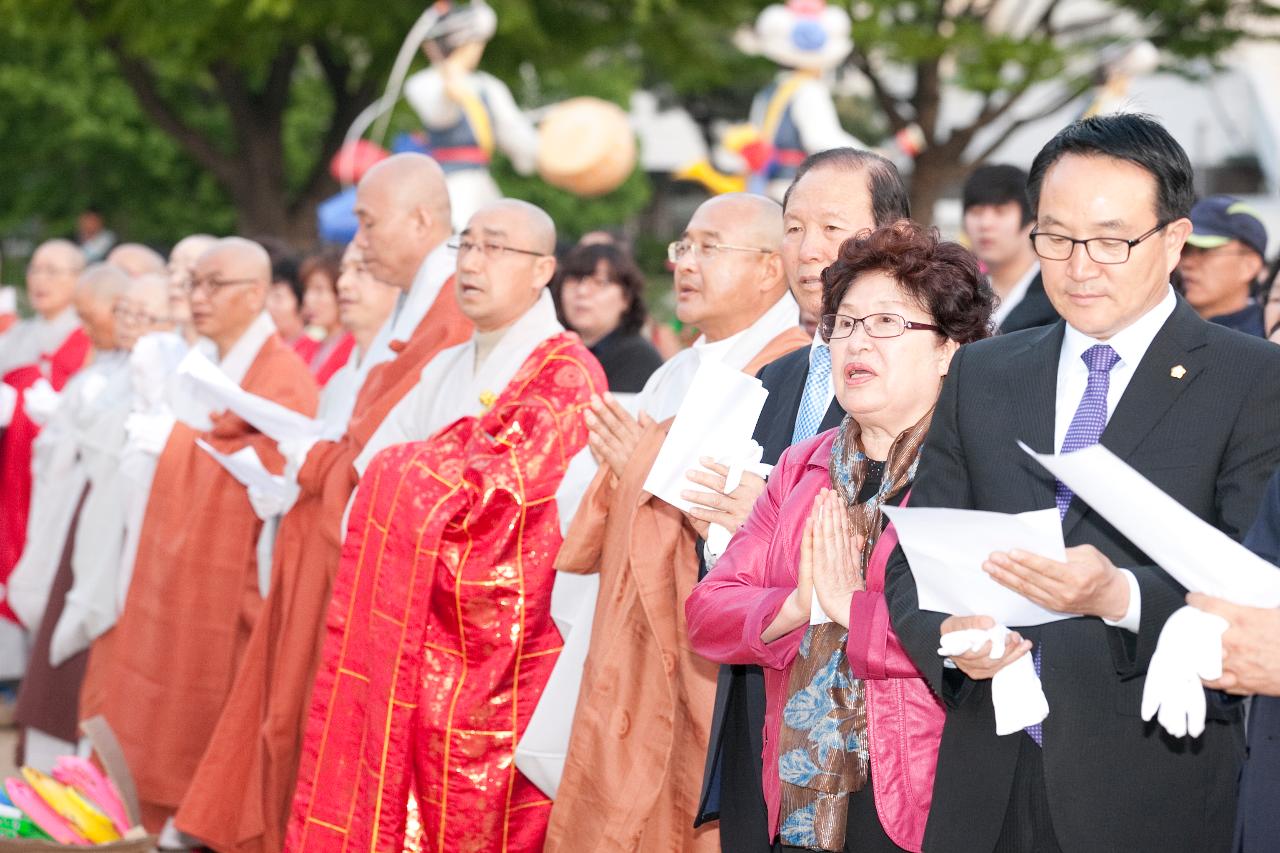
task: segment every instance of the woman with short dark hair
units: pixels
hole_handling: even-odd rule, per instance
[[[355,345],[353,336],[343,328],[339,314],[338,281],[341,274],[341,252],[335,248],[327,248],[304,258],[299,267],[297,276],[303,287],[302,314],[306,328],[306,334],[315,344],[314,350],[304,356],[318,384],[324,386],[333,375],[346,364]]]
[[[928,813],[944,710],[894,636],[883,595],[884,569],[897,537],[883,528],[882,507],[906,502],[943,379],[958,346],[989,336],[994,297],[973,256],[959,245],[940,241],[936,232],[905,220],[845,241],[836,260],[825,271],[821,333],[830,345],[836,398],[847,414],[841,426],[794,445],[782,455],[752,513],[707,577],[694,589],[685,606],[693,649],[713,661],[765,667],[764,787],[772,833],[784,846],[833,851],[920,851]],[[809,625],[815,597],[829,623]]]
[[[561,263],[553,290],[566,325],[578,333],[604,369],[610,390],[616,393],[638,393],[649,377],[663,363],[660,354],[639,332],[647,317],[643,295],[645,282],[642,274],[630,257],[613,244],[595,243],[574,247]]]

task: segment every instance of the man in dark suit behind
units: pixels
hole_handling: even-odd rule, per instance
[[[1000,332],[1005,333],[1050,324],[1059,318],[1045,291],[1039,260],[1033,250],[1029,239],[1033,218],[1026,188],[1026,173],[1014,165],[981,165],[970,174],[962,190],[963,227],[973,251],[986,268],[990,282],[1000,301],[993,318]]]
[[[816,331],[821,311],[822,270],[834,260],[843,242],[857,233],[909,217],[908,197],[896,168],[887,159],[872,153],[843,147],[812,155],[801,165],[784,198],[784,237],[782,255],[791,290],[800,305],[802,322],[814,337],[814,343],[764,366],[759,376],[769,394],[753,436],[763,449],[763,461],[773,465],[790,444],[837,426],[845,414],[834,399],[829,350]],[[698,823],[720,818],[721,848],[728,853],[752,853],[772,850],[761,781],[765,704],[763,678],[759,666],[720,666],[706,770],[698,813]],[[734,531],[742,524],[763,487],[763,480],[744,478],[744,486],[732,495],[721,498],[699,517],[724,523]],[[723,484],[723,477],[700,481],[714,489]]]
[[[1205,686],[1242,696],[1253,696],[1248,721],[1246,762],[1242,771],[1234,853],[1268,853],[1275,850],[1280,836],[1280,814],[1275,797],[1280,787],[1280,653],[1280,609],[1242,606],[1199,593],[1188,596],[1188,604],[1223,617],[1229,626],[1223,637],[1223,677]],[[1273,476],[1257,518],[1243,544],[1255,553],[1280,568],[1280,471]]]
[[[1112,115],[1081,120],[1060,132],[1037,156],[1028,182],[1036,223],[1031,237],[1042,262],[1045,288],[1064,321],[970,345],[958,351],[941,394],[912,495],[912,506],[961,508],[1014,513],[1058,506],[1068,549],[1065,564],[1022,552],[994,554],[984,567],[998,581],[1044,606],[1083,617],[1025,629],[996,661],[982,651],[956,657],[950,670],[936,653],[941,633],[991,625],[989,617],[959,617],[920,610],[913,576],[900,549],[891,560],[885,588],[896,635],[947,705],[925,851],[1218,851],[1230,846],[1243,738],[1240,705],[1211,700],[1205,732],[1199,739],[1174,739],[1138,716],[1146,671],[1163,623],[1183,602],[1185,590],[1016,447],[1020,438],[1038,452],[1074,450],[1099,441],[1200,517],[1237,539],[1249,529],[1271,471],[1280,463],[1280,349],[1203,321],[1167,284],[1191,225],[1192,171],[1185,153],[1161,125],[1141,115]],[[1002,737],[996,736],[989,678],[1023,654],[1033,654],[1051,710],[1042,726]]]

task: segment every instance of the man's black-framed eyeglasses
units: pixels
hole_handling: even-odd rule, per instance
[[[1096,263],[1107,265],[1123,264],[1129,259],[1132,249],[1167,226],[1169,222],[1162,222],[1138,237],[1133,239],[1102,237],[1079,239],[1053,233],[1033,231],[1030,236],[1034,252],[1043,259],[1057,261],[1065,261],[1070,259],[1077,244],[1084,245],[1086,253]]]
[[[900,315],[891,313],[874,313],[860,318],[839,314],[827,314],[822,316],[819,327],[823,340],[828,341],[850,337],[861,322],[868,336],[875,338],[889,338],[901,336],[907,330],[942,331],[938,325],[907,320]]]

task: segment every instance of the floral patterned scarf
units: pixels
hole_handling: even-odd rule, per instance
[[[869,777],[865,684],[852,676],[846,653],[848,631],[835,622],[809,626],[789,673],[788,696],[779,733],[779,770],[782,791],[779,834],[784,844],[817,850],[842,851],[844,847],[849,794],[863,789]],[[919,451],[933,414],[931,409],[919,422],[896,438],[886,460],[880,487],[871,498],[860,503],[858,499],[871,464],[862,448],[859,425],[847,414],[831,450],[830,480],[847,506],[854,534],[866,537],[859,567],[863,573],[882,528],[881,510],[885,502],[911,483],[918,465]]]

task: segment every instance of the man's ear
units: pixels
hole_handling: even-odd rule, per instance
[[[760,291],[767,292],[775,289],[779,281],[786,282],[786,278],[781,253],[776,251],[764,256],[764,263],[761,268],[762,273]]]
[[[554,276],[557,268],[557,260],[553,255],[539,256],[535,261],[534,268],[534,279],[537,284],[538,290],[548,285]]]

